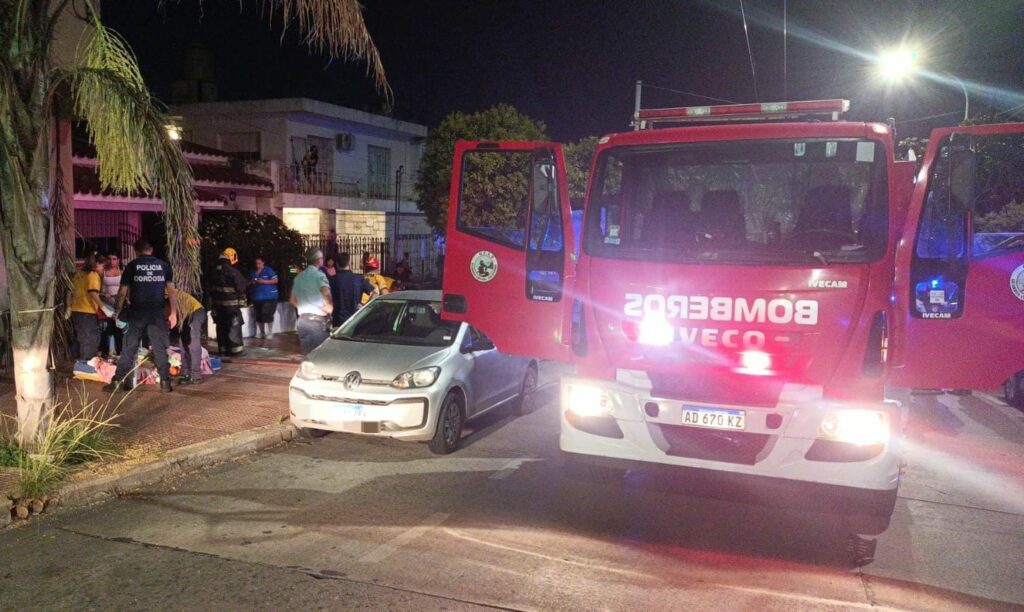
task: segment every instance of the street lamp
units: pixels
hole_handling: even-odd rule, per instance
[[[899,48],[887,50],[879,53],[876,64],[879,75],[888,82],[900,82],[911,76],[917,69],[917,52],[904,46]]]
[[[923,74],[937,80],[948,79],[957,82],[964,96],[964,122],[969,118],[969,95],[965,83],[959,78],[954,75],[946,73],[937,73],[921,69],[919,63],[919,54],[917,50],[906,46],[881,51],[876,58],[875,63],[878,74],[885,80],[891,83],[901,82],[916,74]]]

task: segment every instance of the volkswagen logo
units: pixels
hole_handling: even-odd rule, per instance
[[[358,372],[354,371],[347,374],[344,379],[343,384],[346,389],[354,389],[359,387],[361,383],[361,376]]]

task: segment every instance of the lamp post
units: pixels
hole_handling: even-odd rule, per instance
[[[399,241],[399,232],[400,208],[402,178],[404,171],[404,165],[400,165],[396,171],[395,186],[395,205],[393,231],[393,247],[395,256],[397,261],[399,250],[398,239]]]
[[[919,66],[919,53],[913,48],[902,46],[897,48],[885,50],[879,53],[875,61],[877,72],[883,79],[890,83],[896,83],[901,82],[915,75],[924,73]],[[964,96],[964,114],[963,121],[967,122],[969,115],[969,94],[965,83],[959,78],[954,75],[946,73],[934,73],[933,76],[953,80],[959,85]]]

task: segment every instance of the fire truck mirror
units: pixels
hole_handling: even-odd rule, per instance
[[[535,214],[559,214],[557,194],[556,168],[553,162],[547,161],[536,161],[533,167],[533,209]]]
[[[975,152],[965,147],[963,148],[953,148],[950,152],[950,162],[949,179],[950,209],[954,212],[961,212],[973,210],[975,195],[974,179],[975,175]]]

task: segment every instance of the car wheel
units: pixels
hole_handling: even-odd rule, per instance
[[[457,393],[452,392],[445,397],[439,412],[436,430],[433,438],[429,441],[428,445],[431,451],[436,454],[449,454],[458,448],[462,433],[464,420],[462,402]]]
[[[331,432],[327,430],[316,429],[312,428],[297,428],[299,434],[302,438],[307,439],[321,438],[329,434]]]
[[[527,369],[526,373],[523,380],[520,393],[514,403],[513,411],[516,416],[522,416],[530,413],[535,409],[538,375],[536,367],[531,363]]]
[[[1019,408],[1024,407],[1024,398],[1020,387],[1021,377],[1018,373],[1009,377],[1003,384],[1003,393],[1005,401],[1010,405]]]

